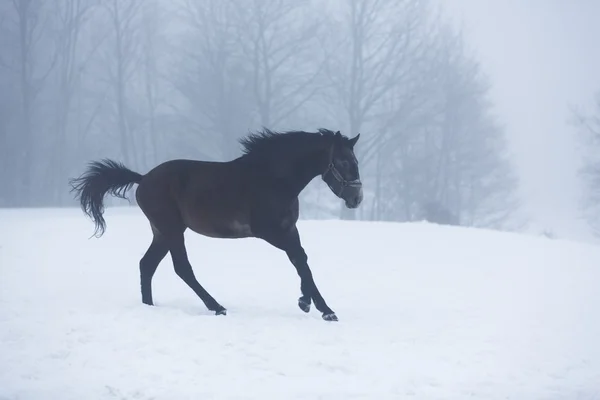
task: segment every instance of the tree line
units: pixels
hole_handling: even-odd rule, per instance
[[[425,218],[437,222],[502,229],[512,227],[518,206],[516,193],[518,182],[508,158],[504,128],[493,112],[488,78],[463,37],[428,0],[333,0],[326,2],[303,0],[11,0],[0,2],[0,182],[0,207],[74,206],[67,179],[80,174],[88,160],[106,157],[116,158],[142,173],[168,158],[188,158],[225,161],[241,154],[237,139],[256,129],[316,131],[320,127],[338,130],[349,136],[361,132],[361,144],[357,149],[365,190],[365,200],[359,211],[346,210],[317,178],[301,195],[303,218],[336,218],[393,221],[412,221]]]

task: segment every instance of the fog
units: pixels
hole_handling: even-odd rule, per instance
[[[580,168],[596,164],[583,158],[587,145],[581,139],[593,130],[587,122],[594,119],[594,95],[600,88],[600,58],[594,46],[600,30],[594,22],[600,6],[592,1],[564,2],[556,0],[485,2],[474,0],[365,0],[307,1],[111,0],[13,0],[0,4],[0,207],[76,207],[67,180],[82,173],[88,161],[109,157],[143,173],[164,160],[182,158],[227,161],[240,155],[239,138],[260,128],[315,131],[322,127],[362,137],[357,153],[365,187],[365,201],[358,211],[349,213],[317,178],[302,192],[302,218],[338,218],[403,222],[426,219],[432,222],[532,232],[581,240],[591,234],[598,217],[582,205],[595,194],[596,180],[581,177]],[[574,124],[572,107],[582,110]]]
[[[442,2],[445,9],[464,30],[469,42],[481,57],[481,61],[493,84],[492,95],[498,113],[504,122],[515,164],[519,174],[521,196],[528,213],[538,223],[560,235],[582,238],[588,231],[580,210],[584,190],[578,172],[582,162],[577,130],[571,124],[571,107],[592,108],[595,93],[600,89],[600,55],[597,50],[597,39],[600,34],[596,16],[600,13],[600,3],[590,0],[571,2],[552,0],[485,2],[474,0],[453,0]]]

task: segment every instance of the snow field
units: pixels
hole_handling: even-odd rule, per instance
[[[139,208],[108,208],[106,234],[100,239],[90,238],[94,224],[77,209],[0,210],[0,400],[9,399],[367,399],[600,399],[600,248],[584,244],[498,232],[431,225],[329,221],[300,221],[299,230],[318,287],[341,321],[334,323],[323,321],[315,308],[307,315],[298,309],[299,279],[284,253],[257,239],[210,239],[189,232],[185,235],[190,260],[200,283],[228,310],[228,316],[215,316],[173,272],[169,255],[162,261],[152,283],[156,308],[141,305],[138,262],[150,243],[151,231]]]

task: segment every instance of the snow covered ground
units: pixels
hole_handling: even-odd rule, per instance
[[[140,304],[138,262],[151,240],[149,226],[138,208],[109,208],[106,213],[107,233],[100,239],[91,238],[94,226],[78,209],[0,210],[0,399],[40,400],[145,399],[164,400],[219,399],[600,399],[600,248],[591,245],[513,234],[421,224],[359,223],[336,221],[302,221],[299,225],[314,276],[326,300],[341,320],[336,323],[324,322],[316,309],[305,315],[296,307],[300,281],[285,254],[256,239],[218,240],[187,233],[188,253],[199,281],[228,309],[228,316],[214,316],[175,274],[169,257],[162,262],[153,282],[155,308]]]

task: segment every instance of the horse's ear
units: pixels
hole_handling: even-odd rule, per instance
[[[350,144],[352,148],[354,147],[360,136],[360,133],[358,133],[354,138],[350,139]]]
[[[341,132],[338,130],[335,134],[336,139],[342,138],[341,137]]]

